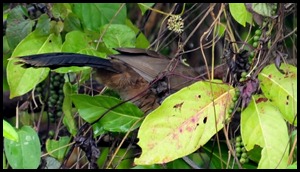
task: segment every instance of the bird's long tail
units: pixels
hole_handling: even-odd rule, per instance
[[[104,69],[108,71],[119,73],[120,72],[115,69],[114,69],[110,60],[94,56],[82,54],[72,53],[65,53],[61,52],[57,53],[50,53],[22,56],[18,57],[19,60],[14,64],[23,64],[23,67],[27,68],[32,67],[48,67],[51,69],[55,69],[60,67],[81,66],[87,66],[95,68]]]

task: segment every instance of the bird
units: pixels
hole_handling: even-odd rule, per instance
[[[114,48],[119,53],[117,54],[108,55],[107,59],[85,54],[62,52],[56,52],[23,56],[19,56],[16,65],[21,64],[23,68],[28,68],[32,67],[36,68],[47,67],[51,69],[56,69],[61,67],[80,66],[87,66],[92,67],[95,72],[95,79],[100,83],[117,92],[120,96],[122,100],[129,100],[136,105],[146,114],[157,108],[160,104],[160,100],[159,93],[166,89],[171,93],[178,91],[178,90],[195,82],[192,78],[195,78],[200,74],[192,68],[180,62],[170,59],[170,58],[150,49],[130,48]],[[155,80],[159,80],[156,84],[157,88],[154,90],[152,86]],[[167,88],[160,88],[161,85]]]

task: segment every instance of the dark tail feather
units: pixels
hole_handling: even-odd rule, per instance
[[[18,57],[19,61],[15,63],[18,64],[23,64],[23,67],[27,68],[30,67],[48,67],[51,69],[55,69],[60,67],[81,66],[88,66],[90,67],[103,69],[114,72],[118,73],[120,72],[113,68],[112,64],[109,60],[100,58],[99,57],[81,54],[71,53],[46,53],[44,54],[40,54],[24,56]]]

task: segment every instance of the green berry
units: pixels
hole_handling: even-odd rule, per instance
[[[60,111],[57,113],[58,118],[59,117],[61,117],[63,113]]]
[[[241,136],[237,136],[236,138],[236,142],[241,142],[242,138],[241,140]]]
[[[238,147],[241,147],[241,143],[240,142],[236,142],[235,145],[236,149]]]
[[[242,152],[246,152],[248,151],[244,148],[246,147],[242,147]]]
[[[251,45],[255,48],[259,47],[258,46],[258,42],[253,42],[253,45]]]
[[[253,39],[256,43],[258,41],[260,37],[256,35],[255,35]]]
[[[246,159],[247,157],[247,153],[243,153],[242,152],[241,157]]]
[[[261,36],[262,32],[262,31],[258,29],[258,30],[255,31],[255,35],[257,36]]]
[[[233,110],[234,109],[229,109],[228,112],[230,114],[232,114]]]
[[[61,79],[60,75],[56,75],[54,78],[55,81],[60,81],[60,77]]]
[[[241,155],[240,153],[236,153],[236,155],[238,158],[242,156]]]
[[[50,130],[48,133],[49,136],[54,136],[54,134],[55,134],[53,130]]]
[[[55,119],[54,118],[50,118],[50,122],[53,123],[55,122]]]
[[[249,56],[251,58],[253,58],[255,54],[255,53],[256,52],[252,51]]]
[[[236,153],[241,153],[241,148],[240,147],[236,147],[236,149],[235,147]]]
[[[58,87],[60,84],[60,82],[56,81],[54,81],[53,84],[54,87]]]
[[[232,100],[234,101],[232,102],[236,102],[238,98],[237,96],[234,96]]]
[[[245,78],[247,74],[247,72],[242,72],[241,75],[241,77]]]
[[[246,159],[242,158],[240,160],[241,165],[242,163],[243,165],[246,161]]]

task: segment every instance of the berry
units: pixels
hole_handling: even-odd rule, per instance
[[[241,164],[243,164],[247,161],[246,160],[245,158],[241,158],[240,161]]]
[[[235,151],[236,149],[236,153],[239,153],[240,155],[241,151],[241,148],[240,147],[236,147]]]
[[[259,29],[255,31],[255,35],[257,36],[261,36],[261,32],[262,34],[261,29],[260,31]]]
[[[242,152],[241,157],[246,159],[247,157],[247,153],[243,153]]]
[[[253,47],[256,48],[258,47],[258,42],[253,42]]]
[[[256,43],[258,41],[260,37],[256,35],[256,37],[255,35],[253,39]]]

